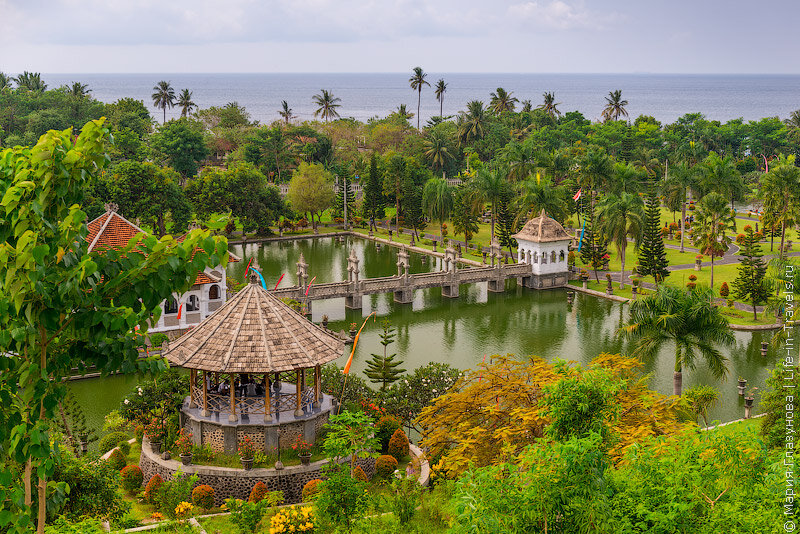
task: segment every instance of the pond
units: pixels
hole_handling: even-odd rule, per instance
[[[360,322],[375,310],[379,319],[368,321],[356,349],[351,373],[361,373],[370,354],[382,352],[379,336],[382,320],[388,320],[397,330],[396,342],[389,349],[404,361],[403,369],[411,370],[433,361],[446,363],[462,369],[470,368],[495,354],[536,355],[549,360],[560,358],[586,364],[602,352],[625,352],[627,347],[615,334],[627,317],[627,305],[578,293],[572,305],[568,304],[565,289],[538,291],[520,287],[512,280],[507,282],[505,294],[488,293],[486,283],[462,286],[459,299],[443,298],[440,289],[418,290],[413,304],[395,304],[391,294],[364,296],[363,310],[345,310],[344,299],[315,301],[312,306],[312,320],[320,323],[323,313],[330,318],[329,328],[348,331],[350,322]],[[227,275],[241,281],[247,261],[253,256],[253,265],[259,267],[270,285],[285,273],[281,287],[291,286],[296,282],[295,265],[301,252],[309,266],[309,277],[316,276],[319,283],[346,279],[347,256],[353,246],[359,258],[362,278],[394,275],[397,249],[383,245],[379,251],[373,242],[351,238],[341,245],[328,237],[279,243],[235,245],[230,248],[244,260],[229,267]],[[772,348],[765,359],[760,354],[760,341],[771,339],[771,332],[735,332],[736,345],[724,352],[730,361],[728,379],[716,380],[701,361],[695,370],[684,370],[684,389],[701,384],[711,385],[719,390],[719,399],[709,418],[727,421],[743,417],[743,399],[737,395],[736,384],[738,376],[746,377],[749,386],[761,387],[778,357]],[[119,376],[104,379],[76,381],[69,385],[87,408],[89,424],[102,419],[102,414],[117,407],[122,398],[137,382],[136,377]],[[645,363],[644,371],[650,375],[650,387],[664,394],[672,394],[673,350],[669,345],[654,359]],[[411,272],[425,272],[438,269],[438,260],[411,254]],[[343,355],[336,363],[342,367],[349,355],[350,346],[346,346]]]

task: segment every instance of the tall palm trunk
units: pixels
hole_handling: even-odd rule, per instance
[[[421,96],[421,92],[422,84],[420,84],[418,90],[418,107],[417,111],[418,125],[418,131],[420,128],[420,110]]]
[[[786,218],[785,215],[782,221],[782,225],[781,242],[779,252],[779,257],[782,261],[784,258],[784,245],[786,229]]]
[[[493,201],[492,205],[491,214],[491,240],[492,244],[494,242],[495,232],[495,205]]]
[[[163,117],[162,124],[165,124],[166,120],[166,105],[162,106],[163,113]]]
[[[687,195],[687,190],[684,190],[684,198],[682,203],[682,207],[681,214],[682,212],[681,229],[681,235],[680,252],[683,253],[685,252],[684,246],[685,232],[686,211]]]
[[[713,290],[714,284],[714,260],[715,254],[713,250],[711,250],[711,271],[710,282],[710,286]]]
[[[626,239],[618,250],[619,254],[620,252],[621,262],[620,285],[619,288],[624,290],[625,260],[625,256],[627,241],[627,236]]]
[[[443,115],[443,95],[441,99],[440,97],[440,117],[444,116]]]

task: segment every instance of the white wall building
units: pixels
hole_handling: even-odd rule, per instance
[[[573,238],[566,232],[561,224],[546,215],[543,209],[540,216],[528,221],[518,233],[512,236],[518,241],[518,262],[531,264],[533,275],[530,280],[523,281],[527,287],[539,288],[559,287],[568,284],[569,272],[568,261],[569,245]]]

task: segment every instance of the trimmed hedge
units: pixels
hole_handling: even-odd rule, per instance
[[[128,434],[124,432],[111,432],[101,438],[98,444],[98,448],[101,455],[106,453],[117,446],[122,442],[127,442],[129,438]],[[130,450],[130,446],[128,444],[128,451]]]
[[[409,455],[409,442],[407,436],[402,429],[398,429],[393,434],[388,445],[388,451],[389,455],[394,456],[398,461]]]
[[[355,478],[360,481],[364,482],[368,482],[369,479],[364,471],[361,467],[362,466],[356,466],[354,470],[353,471],[354,478]]]
[[[156,474],[151,477],[145,488],[144,497],[146,502],[153,504],[157,498],[160,491],[164,484],[162,477],[158,474]]]
[[[264,483],[259,481],[253,487],[248,498],[248,502],[257,503],[263,500],[268,492],[268,488]]]
[[[398,460],[394,456],[388,455],[382,455],[377,458],[375,465],[376,473],[380,478],[389,478],[397,468],[398,464]]]
[[[143,473],[141,469],[138,465],[133,464],[125,467],[121,470],[121,484],[124,489],[129,492],[132,493],[136,491],[141,487],[143,480]]]
[[[323,481],[319,479],[312,479],[303,486],[302,493],[302,498],[304,502],[311,500],[319,493],[321,489],[319,486]]]
[[[125,457],[119,449],[115,449],[107,460],[111,467],[118,471],[122,470],[127,464]]]
[[[214,489],[208,485],[198,485],[192,492],[192,503],[205,510],[209,510],[214,506],[215,496]]]

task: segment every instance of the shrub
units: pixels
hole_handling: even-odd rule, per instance
[[[123,489],[124,489],[130,493],[133,493],[141,487],[143,480],[143,473],[139,466],[134,464],[124,467],[121,471],[121,481]]]
[[[313,533],[316,527],[313,507],[309,506],[299,507],[293,506],[279,511],[271,518],[269,532],[272,534],[281,534],[293,532],[300,532]]]
[[[145,487],[144,498],[146,502],[153,504],[157,498],[158,495],[164,483],[163,479],[159,474],[155,474],[150,479]]]
[[[401,421],[396,417],[390,415],[386,415],[378,419],[378,420],[375,426],[375,436],[380,442],[382,454],[387,452],[390,440],[395,431],[401,427]]]
[[[398,460],[394,456],[388,455],[382,455],[377,458],[375,465],[376,473],[380,478],[387,478],[391,476],[397,468],[398,464]]]
[[[123,418],[118,410],[113,410],[106,415],[104,419],[103,431],[112,432],[123,432],[129,428],[129,422]]]
[[[230,517],[232,522],[242,534],[254,532],[257,526],[263,517],[267,508],[275,505],[283,500],[283,494],[280,492],[268,492],[267,497],[258,502],[246,502],[240,499],[229,498],[225,500],[225,505],[231,513]]]
[[[370,498],[366,490],[366,484],[353,478],[347,469],[336,469],[331,472],[327,480],[323,482],[315,500],[315,507],[322,519],[333,527],[322,531],[327,532],[335,531],[337,527],[344,527],[343,530],[350,531],[353,524],[360,520],[366,512],[369,504]]]
[[[107,461],[112,468],[119,471],[125,467],[127,463],[125,458],[119,449],[115,449],[110,456]]]
[[[214,489],[208,485],[199,485],[192,492],[192,500],[193,504],[205,510],[208,510],[214,506],[215,496]]]
[[[124,456],[126,457],[129,455],[131,448],[131,444],[126,441],[122,441],[117,446]]]
[[[163,344],[163,343],[168,341],[169,339],[167,335],[159,332],[160,333],[154,333],[149,335],[149,340],[152,347],[156,348],[160,348]]]
[[[720,287],[720,288],[719,292],[721,297],[726,298],[728,297],[729,293],[729,287],[727,283],[728,282],[723,282]]]
[[[252,488],[247,501],[253,503],[262,501],[268,492],[268,488],[263,482],[259,481]]]
[[[677,231],[676,233],[675,231],[675,238],[679,241],[682,235],[682,233],[681,231]]]
[[[388,454],[399,460],[409,455],[409,443],[407,435],[405,434],[403,430],[398,428],[393,434],[388,445]]]
[[[364,471],[361,466],[356,466],[353,471],[353,474],[354,478],[362,482],[368,482],[369,479]]]
[[[189,501],[191,495],[191,491],[197,480],[197,475],[193,475],[189,477],[179,471],[170,481],[164,483],[157,497],[157,501],[160,501],[160,511],[166,516],[172,519],[176,518],[176,509],[180,503]]]
[[[697,278],[697,276],[693,274],[692,274],[688,277],[691,282],[696,282]]]
[[[98,462],[90,463],[87,458],[76,458],[68,452],[63,452],[61,461],[56,463],[52,482],[63,482],[69,485],[70,492],[66,501],[62,506],[51,511],[71,521],[76,521],[86,517],[106,518],[113,522],[117,521],[129,510],[130,506],[123,498],[122,494],[118,491],[120,472],[112,467],[108,462]]]
[[[320,484],[322,483],[322,479],[312,479],[303,486],[302,493],[302,497],[303,501],[313,500],[316,495],[320,492],[321,488]]]
[[[101,454],[103,454],[109,451],[118,445],[122,442],[126,442],[129,438],[128,434],[123,432],[117,431],[116,432],[112,432],[106,435],[101,438],[98,444],[98,448]]]

